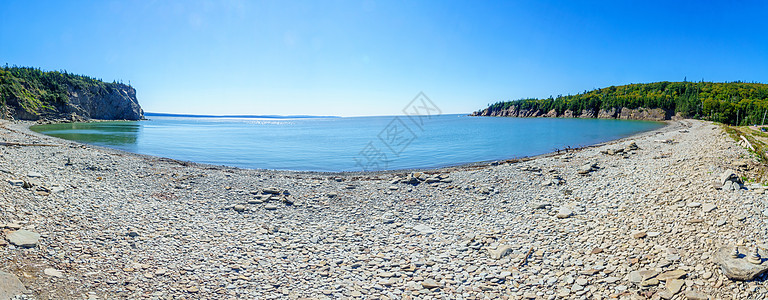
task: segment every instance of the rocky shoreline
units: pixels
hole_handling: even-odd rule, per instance
[[[574,152],[547,155],[532,160],[411,172],[327,174],[242,169],[196,164],[105,149],[40,135],[27,129],[30,123],[0,122],[0,223],[5,237],[0,240],[0,298],[39,299],[276,299],[288,298],[449,299],[605,299],[609,298],[698,299],[764,299],[768,294],[761,271],[754,280],[730,279],[726,276],[746,260],[756,245],[761,253],[766,250],[766,198],[763,186],[740,182],[741,175],[748,174],[753,165],[748,152],[710,122],[682,119],[656,131]],[[726,259],[736,245],[742,254]],[[746,266],[761,269],[768,261]]]
[[[611,119],[634,120],[656,121],[675,120],[684,119],[680,116],[675,114],[674,111],[657,108],[652,109],[641,107],[636,108],[618,107],[607,109],[574,111],[570,110],[566,110],[561,113],[553,109],[549,111],[543,111],[539,109],[527,109],[521,108],[517,105],[512,105],[505,109],[498,109],[488,108],[473,112],[470,116],[510,117],[530,117],[573,118],[588,118]]]

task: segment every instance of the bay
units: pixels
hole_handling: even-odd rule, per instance
[[[475,162],[518,158],[542,154],[570,147],[586,146],[625,137],[664,126],[661,122],[595,119],[471,117],[464,115],[351,117],[289,118],[252,118],[149,116],[150,120],[131,122],[105,122],[57,124],[33,126],[32,130],[56,137],[138,153],[201,163],[259,169],[339,172],[343,171],[384,170],[445,167]]]

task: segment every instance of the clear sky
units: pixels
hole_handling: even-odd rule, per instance
[[[768,82],[768,2],[764,1],[599,1],[324,1],[47,1],[0,0],[0,63],[85,74],[108,81],[121,80],[135,86],[140,104],[148,112],[229,114],[395,115],[421,90],[445,113],[469,113],[496,101],[574,93],[612,85],[643,82],[687,80]]]

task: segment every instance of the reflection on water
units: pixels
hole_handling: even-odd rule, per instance
[[[32,130],[44,134],[69,140],[74,140],[95,145],[115,147],[126,150],[131,150],[136,143],[141,129],[139,122],[129,122],[121,121],[119,122],[70,123],[55,124],[35,126],[31,127]]]

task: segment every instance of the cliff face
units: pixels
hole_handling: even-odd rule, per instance
[[[63,106],[57,111],[53,111],[54,115],[59,115],[64,114],[70,117],[73,113],[76,115],[88,119],[125,120],[138,120],[143,119],[144,115],[143,110],[138,103],[136,96],[136,92],[134,88],[123,84],[110,84],[111,88],[105,94],[103,90],[99,91],[94,87],[87,90],[69,90],[70,102]]]
[[[601,109],[596,113],[592,110],[583,110],[577,113],[570,110],[565,110],[562,114],[558,114],[554,109],[547,112],[543,112],[539,110],[518,109],[518,105],[513,105],[508,108],[503,110],[495,110],[488,108],[478,111],[472,113],[471,116],[487,116],[510,117],[552,117],[575,118],[589,118],[612,119],[646,120],[651,121],[657,121],[670,120],[673,116],[673,112],[664,110],[659,108],[653,109],[641,108],[631,109],[624,107],[614,108],[607,110]]]
[[[118,120],[140,120],[144,118],[144,113],[137,100],[135,88],[121,84],[107,84],[107,88],[101,88],[97,86],[93,86],[84,90],[67,87],[68,101],[64,103],[58,102],[40,106],[36,109],[25,107],[20,99],[8,97],[4,115],[6,119],[34,120],[49,119],[65,119],[73,121],[79,121],[91,119]]]
[[[36,120],[48,119],[78,121],[92,119],[117,120],[138,120],[143,119],[144,113],[137,100],[135,88],[119,83],[108,83],[91,77],[56,71],[43,71],[39,69],[24,67],[5,67],[0,68],[0,118],[9,119]]]

